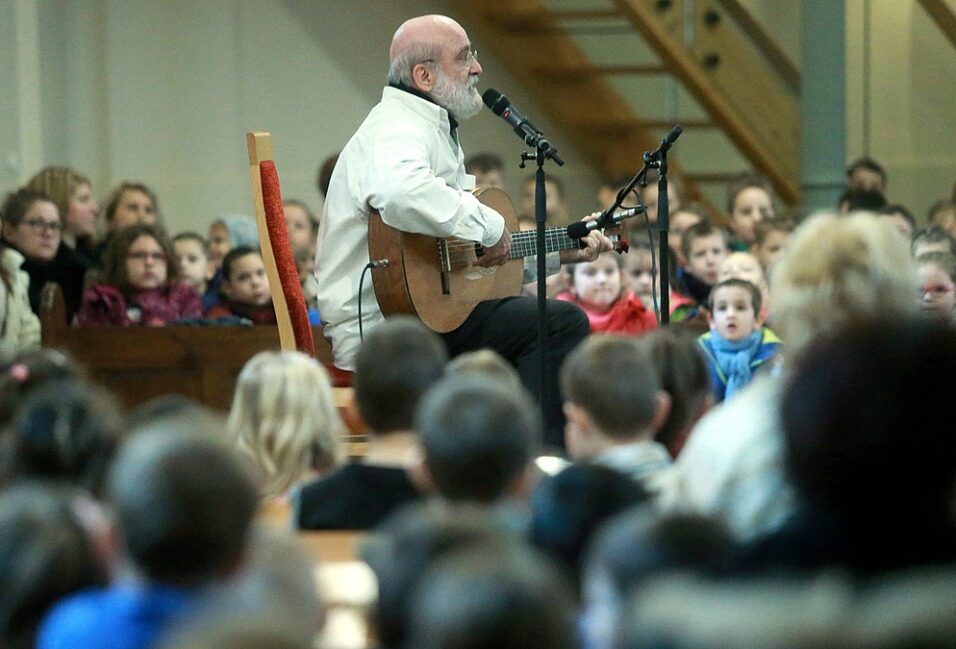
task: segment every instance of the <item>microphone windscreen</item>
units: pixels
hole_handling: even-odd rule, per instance
[[[482,99],[485,105],[492,110],[495,114],[500,116],[506,108],[510,107],[510,102],[507,97],[495,89],[489,87],[482,95]]]
[[[588,235],[589,231],[587,227],[587,223],[583,221],[578,221],[571,224],[567,227],[567,234],[569,238],[579,239]]]

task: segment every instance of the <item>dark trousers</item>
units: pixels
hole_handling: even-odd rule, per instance
[[[451,357],[484,348],[491,348],[514,365],[524,384],[537,399],[541,399],[539,386],[538,321],[536,298],[517,296],[481,302],[459,328],[443,335]],[[589,335],[589,322],[585,313],[573,303],[553,300],[547,300],[547,337],[545,344],[548,364],[546,386],[548,398],[544,411],[545,443],[563,449],[565,421],[558,381],[558,373],[564,359],[570,351]]]

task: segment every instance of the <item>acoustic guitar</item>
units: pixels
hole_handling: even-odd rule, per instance
[[[480,301],[518,295],[522,286],[523,258],[536,253],[536,231],[519,231],[517,214],[508,195],[500,189],[486,188],[475,191],[475,195],[481,203],[494,209],[504,217],[506,228],[512,233],[512,246],[508,260],[503,265],[488,267],[474,266],[483,252],[480,244],[455,238],[442,238],[399,231],[385,224],[376,210],[369,217],[368,247],[371,260],[388,259],[388,265],[377,269],[372,277],[377,300],[384,315],[406,314],[418,317],[426,326],[439,333],[449,332],[460,326]],[[546,229],[546,251],[553,252],[580,247],[580,240],[569,237],[565,227]],[[618,227],[604,232],[618,238],[618,247],[626,250],[626,240]]]

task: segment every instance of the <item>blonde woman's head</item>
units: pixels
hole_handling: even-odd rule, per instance
[[[783,256],[775,266],[772,279],[771,307],[775,316],[774,327],[785,342],[789,353],[798,353],[817,337],[834,333],[843,326],[879,319],[892,320],[913,314],[916,309],[913,290],[916,274],[907,244],[889,222],[864,214],[842,217],[824,214],[811,218],[793,233]]]
[[[326,470],[337,464],[342,456],[341,438],[344,427],[334,403],[330,381],[324,368],[312,358],[298,352],[261,352],[248,361],[239,376],[227,425],[240,451],[250,458],[256,470],[262,495],[266,497],[281,495],[312,470]]]

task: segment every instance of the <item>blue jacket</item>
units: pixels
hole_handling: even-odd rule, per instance
[[[724,401],[726,394],[727,378],[720,369],[716,360],[717,356],[713,344],[713,333],[709,331],[698,337],[698,343],[703,350],[707,359],[711,378],[712,391],[717,401]],[[781,344],[781,340],[777,336],[769,327],[762,327],[763,337],[750,362],[751,371],[755,374],[762,366],[776,354]]]

